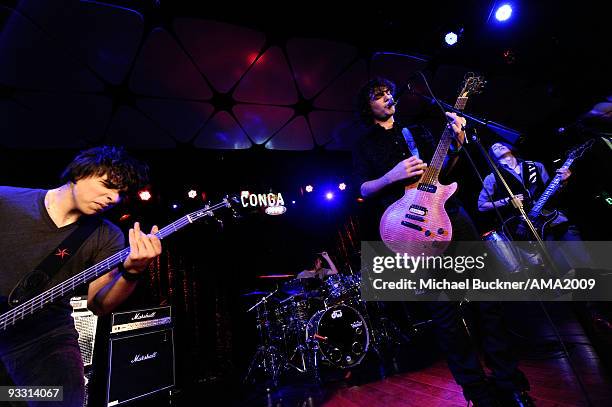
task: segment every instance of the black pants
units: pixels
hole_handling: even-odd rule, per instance
[[[458,302],[431,302],[426,304],[430,312],[435,326],[436,336],[440,347],[446,355],[449,368],[457,384],[462,386],[465,398],[469,400],[476,399],[487,391],[487,381],[474,344],[476,338],[470,338],[464,324],[462,310]],[[481,342],[486,364],[492,371],[492,382],[498,389],[510,391],[521,391],[530,389],[525,375],[517,368],[518,362],[512,352],[500,304],[496,302],[473,302],[468,304],[475,311],[480,322]],[[453,241],[476,241],[480,239],[472,221],[463,208],[459,207],[448,211],[453,225]]]
[[[503,316],[501,305],[496,302],[474,302],[460,307],[457,302],[431,302],[427,304],[435,325],[436,336],[440,347],[446,355],[448,366],[457,384],[461,385],[466,399],[475,399],[484,391],[487,384],[485,374],[480,362],[475,345],[476,340],[481,343],[484,354],[484,361],[492,372],[492,381],[497,389],[509,391],[521,391],[530,389],[525,375],[517,368],[518,362],[511,349]],[[462,308],[468,306],[477,313],[480,324],[481,339],[470,337],[464,324]]]
[[[33,345],[2,355],[1,361],[13,383],[6,382],[1,385],[32,386],[63,386],[63,401],[59,402],[42,401],[38,402],[28,402],[29,406],[51,407],[55,406],[70,407],[82,407],[85,394],[83,364],[79,347],[76,338],[59,335],[42,339]]]

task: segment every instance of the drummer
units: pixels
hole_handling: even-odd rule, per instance
[[[324,251],[315,255],[314,260],[310,269],[307,269],[299,273],[296,278],[300,279],[311,278],[316,278],[323,279],[330,275],[338,274],[338,270],[330,257],[326,251]],[[324,261],[327,262],[328,268],[323,267]]]

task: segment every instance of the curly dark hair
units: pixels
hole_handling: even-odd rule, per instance
[[[75,182],[81,179],[108,175],[107,188],[116,189],[126,193],[133,192],[145,185],[148,181],[148,166],[128,155],[124,148],[112,146],[100,146],[81,151],[65,169],[62,174],[60,179],[62,183]]]
[[[373,117],[370,105],[370,102],[377,93],[386,90],[390,90],[395,97],[396,89],[395,84],[389,80],[381,77],[375,77],[363,85],[360,89],[357,96],[357,108],[360,120],[363,124],[368,126],[373,124]]]

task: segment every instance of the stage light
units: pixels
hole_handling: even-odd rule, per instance
[[[265,208],[265,213],[272,216],[277,216],[285,213],[287,209],[286,207],[282,206],[270,206]]]
[[[446,44],[450,46],[452,46],[456,44],[458,40],[458,36],[456,33],[452,32],[448,32],[445,36],[444,39]]]
[[[189,198],[194,199],[195,199],[197,195],[197,191],[194,190],[190,190],[187,195],[188,195]]]
[[[344,183],[340,183],[339,186],[338,186],[341,191],[344,191],[346,188],[346,184]]]
[[[312,185],[307,185],[305,188],[306,192],[310,193],[310,191],[311,193],[314,189]]]
[[[500,22],[504,22],[511,18],[512,12],[512,8],[510,4],[505,4],[499,7],[498,7],[496,11],[495,12],[495,16],[496,20]]]
[[[325,196],[326,199],[328,200],[332,200],[334,198],[334,194],[331,192],[327,192]]]
[[[179,207],[179,205],[175,203],[171,205],[172,209],[178,209]]]
[[[292,203],[293,204],[295,205],[296,203],[297,202],[293,200]]]
[[[148,190],[143,190],[138,193],[139,198],[143,201],[147,201],[151,199],[152,195],[151,194]]]
[[[365,201],[364,200],[362,197],[358,197],[357,200],[357,202],[361,203]]]

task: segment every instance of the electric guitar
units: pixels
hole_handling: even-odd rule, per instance
[[[557,174],[550,182],[539,198],[531,207],[527,215],[531,221],[541,237],[543,237],[545,231],[549,226],[559,215],[558,210],[548,210],[544,208],[549,199],[557,192],[561,185],[561,174]],[[514,240],[534,240],[529,228],[521,215],[511,217],[503,223],[502,229],[507,236],[512,236]],[[566,160],[560,168],[563,169],[568,169],[576,159],[581,157],[588,148],[594,143],[593,138],[570,151]]]
[[[0,315],[0,334],[6,331],[20,321],[39,311],[49,304],[60,300],[73,292],[78,288],[94,280],[113,269],[119,264],[125,261],[129,255],[131,249],[128,247],[47,290],[39,294],[32,292],[21,292],[17,295],[13,292],[9,297],[9,305],[11,309]],[[232,204],[239,204],[238,197],[226,197],[215,205],[207,205],[203,208],[186,215],[161,229],[156,235],[159,239],[163,239],[182,228],[204,217],[211,216],[218,210],[222,208],[230,208],[234,211]]]
[[[386,246],[394,252],[415,255],[427,254],[432,255],[441,254],[448,246],[452,237],[452,225],[444,207],[446,201],[453,195],[457,188],[457,182],[447,185],[442,185],[438,179],[440,173],[451,143],[454,138],[453,130],[450,126],[446,126],[430,163],[418,181],[406,186],[404,196],[387,208],[381,219],[379,229],[381,237]],[[458,110],[463,110],[470,95],[479,92],[484,84],[483,78],[472,74],[467,76],[463,84],[462,89],[454,106]]]

